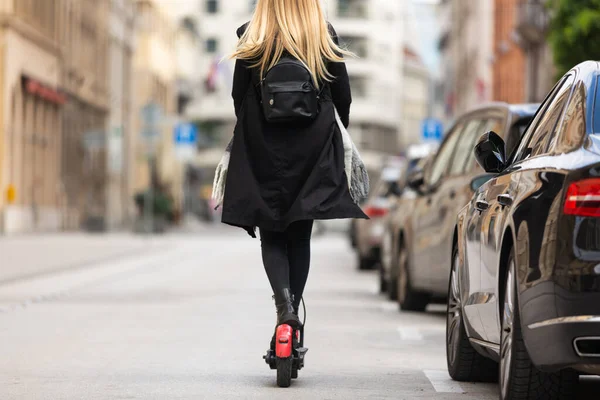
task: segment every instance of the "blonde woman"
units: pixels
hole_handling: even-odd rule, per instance
[[[233,57],[236,61],[232,93],[237,121],[232,144],[223,203],[222,222],[245,229],[255,238],[255,227],[260,231],[263,263],[274,294],[278,325],[287,324],[297,329],[301,326],[298,310],[309,272],[311,233],[314,219],[367,218],[351,197],[344,167],[344,149],[335,114],[336,108],[343,125],[348,126],[351,98],[348,74],[342,56],[349,53],[340,47],[336,33],[326,20],[319,0],[258,0],[252,20],[237,30],[239,41]],[[304,68],[306,77],[299,76]]]

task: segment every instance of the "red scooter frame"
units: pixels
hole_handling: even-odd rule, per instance
[[[290,387],[292,379],[298,378],[298,371],[304,367],[304,358],[308,349],[303,347],[304,337],[304,327],[294,330],[290,325],[284,324],[277,327],[275,337],[275,351],[269,349],[263,358],[270,368],[277,370],[277,384],[281,387]]]

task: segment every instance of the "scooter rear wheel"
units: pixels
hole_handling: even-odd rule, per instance
[[[293,364],[293,356],[286,358],[277,358],[277,385],[280,387],[288,387],[291,385]]]

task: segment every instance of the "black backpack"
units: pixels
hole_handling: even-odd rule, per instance
[[[269,122],[308,122],[314,120],[319,112],[319,99],[322,91],[317,91],[311,74],[307,67],[300,61],[288,56],[283,56],[266,74],[260,83],[261,101],[265,119]]]

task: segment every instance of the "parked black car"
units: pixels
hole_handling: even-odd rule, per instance
[[[600,63],[586,62],[578,66],[563,77],[548,95],[514,153],[506,150],[504,141],[493,132],[484,133],[475,147],[476,158],[492,179],[479,188],[458,216],[452,251],[452,269],[449,288],[447,328],[447,356],[450,375],[457,380],[487,380],[496,378],[499,363],[501,399],[572,399],[579,374],[600,374],[600,87]]]
[[[447,294],[450,265],[448,255],[451,251],[457,212],[469,201],[474,191],[473,179],[481,175],[483,171],[475,162],[472,149],[482,132],[494,130],[507,140],[507,145],[511,150],[519,143],[521,136],[539,105],[511,105],[504,103],[494,103],[470,112],[459,118],[449,130],[440,148],[427,165],[424,171],[412,173],[408,183],[414,192],[406,192],[416,197],[410,200],[411,206],[409,211],[398,208],[397,215],[392,216],[395,229],[392,233],[393,255],[389,271],[382,269],[382,286],[387,288],[391,298],[397,297],[401,310],[423,311],[431,300],[438,298],[445,301]]]

